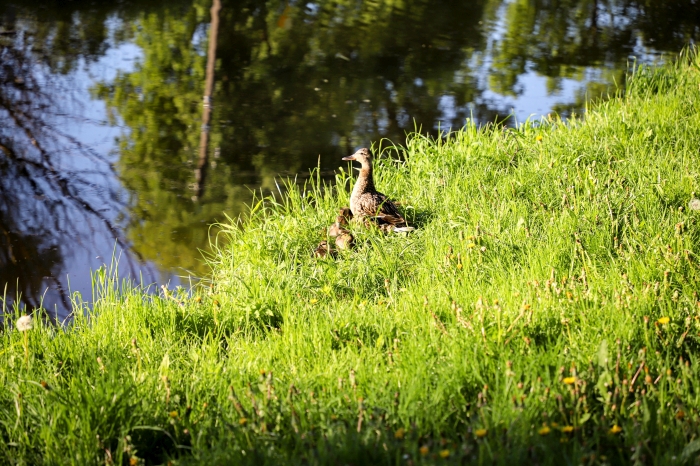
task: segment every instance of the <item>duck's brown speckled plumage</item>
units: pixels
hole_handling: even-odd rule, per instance
[[[402,227],[406,226],[406,222],[399,212],[395,204],[382,193],[377,191],[374,184],[373,175],[372,158],[370,152],[365,148],[359,150],[351,156],[343,158],[343,160],[352,160],[360,162],[362,165],[359,176],[353,189],[350,200],[350,208],[354,217],[358,218],[371,217],[380,224],[388,224],[398,227]]]

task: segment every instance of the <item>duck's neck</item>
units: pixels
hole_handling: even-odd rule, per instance
[[[366,192],[372,192],[376,191],[374,184],[373,178],[373,174],[372,165],[369,163],[363,163],[361,168],[360,173],[353,190],[353,194],[360,194]]]

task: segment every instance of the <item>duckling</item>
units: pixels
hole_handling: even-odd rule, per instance
[[[329,227],[328,232],[328,237],[336,237],[340,235],[348,232],[348,230],[343,227],[348,225],[348,219],[352,219],[352,213],[348,207],[344,207],[339,209],[339,213],[337,217],[335,222]]]
[[[343,225],[347,225],[347,221],[342,216],[338,216],[333,224],[329,227],[328,234],[329,237],[337,237],[342,234],[348,233],[348,230],[343,227]]]
[[[328,243],[327,241],[323,240],[319,244],[313,253],[313,256],[317,258],[323,258],[327,256],[335,257],[337,253]]]
[[[359,176],[354,186],[350,200],[350,208],[354,217],[359,219],[364,218],[369,218],[381,225],[387,224],[397,228],[407,227],[406,221],[399,212],[395,204],[382,193],[377,191],[374,184],[373,175],[372,157],[368,149],[362,148],[352,155],[341,159],[347,161],[357,161],[361,163],[361,168]]]
[[[352,248],[354,244],[354,238],[349,232],[345,231],[345,232],[339,235],[335,239],[335,244],[338,250],[348,250]]]
[[[339,209],[337,218],[340,219],[342,216],[342,223],[344,224],[348,224],[348,221],[352,219],[353,215],[350,208],[348,207],[343,207]]]

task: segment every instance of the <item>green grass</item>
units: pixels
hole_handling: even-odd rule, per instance
[[[242,224],[225,225],[212,264],[212,286],[155,297],[127,284],[120,292],[115,278],[103,269],[95,275],[96,293],[91,308],[76,296],[77,316],[67,329],[41,324],[23,334],[7,326],[0,337],[0,463],[19,464],[497,464],[694,464],[700,451],[700,298],[700,213],[687,207],[700,189],[700,58],[691,50],[670,66],[636,69],[625,96],[598,104],[583,120],[529,122],[516,129],[468,126],[437,141],[413,134],[404,147],[378,146],[377,186],[401,202],[403,211],[419,229],[410,235],[388,235],[355,227],[357,248],[332,259],[315,259],[311,253],[340,206],[347,205],[352,179],[344,171],[330,187],[316,181],[286,197],[258,202]]]

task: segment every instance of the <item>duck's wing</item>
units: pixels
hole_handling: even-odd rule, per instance
[[[383,215],[389,217],[397,217],[403,219],[396,206],[388,197],[381,193],[377,193],[377,199],[379,208],[376,215]]]
[[[402,226],[406,224],[406,220],[401,216],[384,215],[380,215],[373,218],[381,224],[386,224],[396,226]]]
[[[398,210],[395,204],[382,193],[377,193],[378,208],[375,215],[384,222],[394,225],[406,224],[405,220]]]
[[[397,224],[404,223],[405,221],[393,202],[387,198],[384,194],[377,192],[367,193],[357,197],[353,205],[353,212],[356,217],[368,217],[376,221],[383,223],[388,223]]]

